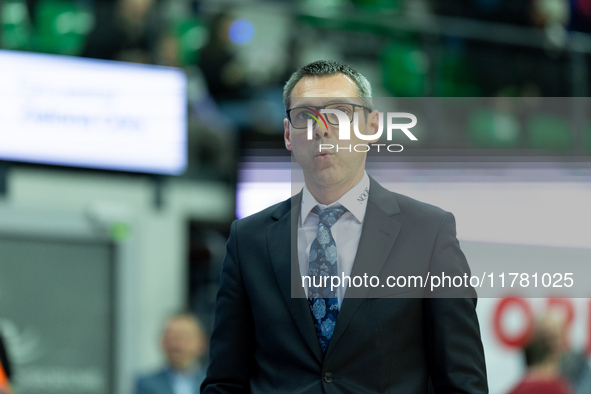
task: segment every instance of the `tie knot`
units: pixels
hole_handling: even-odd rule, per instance
[[[338,221],[338,219],[348,210],[342,206],[336,207],[327,208],[323,210],[317,206],[313,209],[315,213],[318,214],[320,223],[321,223],[330,228]]]

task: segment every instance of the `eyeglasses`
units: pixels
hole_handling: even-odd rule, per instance
[[[370,108],[361,105],[349,103],[333,103],[323,106],[309,106],[292,108],[286,111],[287,117],[293,128],[299,129],[303,129],[307,128],[308,120],[317,120],[317,118],[321,109],[325,109],[338,110],[346,114],[351,122],[353,121],[353,115],[357,107],[370,111]],[[331,113],[320,114],[332,125],[337,125],[339,124],[337,116]]]

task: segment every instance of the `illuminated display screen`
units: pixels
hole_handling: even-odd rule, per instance
[[[187,151],[186,76],[181,70],[167,67],[0,50],[0,160],[171,175],[182,173],[186,167]]]

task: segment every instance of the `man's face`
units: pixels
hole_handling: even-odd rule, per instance
[[[341,149],[337,152],[336,146],[353,147],[358,144],[368,144],[376,141],[364,141],[356,137],[353,131],[353,123],[350,124],[351,140],[339,140],[338,130],[339,126],[328,123],[328,128],[322,128],[317,122],[313,122],[313,139],[309,140],[307,129],[299,129],[293,128],[288,119],[284,119],[284,136],[286,148],[293,152],[295,159],[303,169],[305,179],[308,187],[316,187],[324,190],[341,187],[348,190],[361,180],[365,167],[366,153],[345,150]],[[362,105],[361,101],[357,96],[358,89],[354,81],[342,73],[329,76],[315,77],[304,77],[295,86],[291,94],[290,108],[310,106],[322,106],[334,101],[347,102]],[[366,134],[372,134],[377,131],[378,123],[377,110],[369,114],[361,108],[355,107],[359,117],[359,132]],[[326,144],[334,145],[334,148],[325,149]],[[322,143],[322,151],[319,150]],[[320,123],[324,124],[320,118]]]
[[[194,364],[197,360],[206,350],[206,345],[203,333],[192,319],[181,317],[176,317],[168,321],[165,327],[161,342],[162,348],[171,366],[178,370],[182,370]]]

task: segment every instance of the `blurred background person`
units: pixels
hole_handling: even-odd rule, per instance
[[[4,343],[1,332],[0,334],[0,388],[0,394],[11,394],[12,392],[9,387],[9,383],[12,378],[12,373],[11,366]]]
[[[252,92],[247,83],[247,76],[236,52],[235,46],[230,39],[229,32],[232,25],[236,18],[225,12],[213,16],[210,25],[210,38],[207,43],[200,51],[199,66],[205,78],[210,93],[215,100],[219,102],[230,100],[245,99],[249,98]]]
[[[560,375],[560,362],[562,355],[566,352],[565,339],[564,324],[559,320],[550,315],[545,315],[538,323],[531,337],[523,351],[527,367],[527,371],[521,381],[510,390],[508,394],[570,394],[574,393],[573,389],[565,378]]]
[[[199,387],[205,376],[206,365],[203,359],[207,352],[208,348],[206,336],[202,325],[198,318],[191,314],[180,314],[167,319],[161,340],[161,346],[167,360],[167,366],[156,372],[139,377],[136,382],[134,394],[195,394],[199,392]]]
[[[82,56],[101,59],[133,62],[140,63],[156,63],[156,50],[162,33],[160,27],[162,23],[158,13],[157,6],[154,0],[118,0],[113,3],[96,3],[96,22],[86,41]]]

